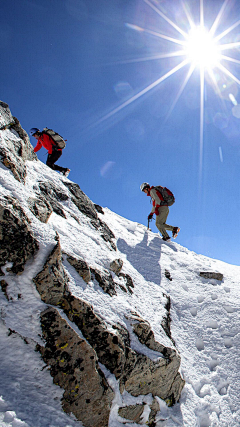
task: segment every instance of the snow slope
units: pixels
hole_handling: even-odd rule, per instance
[[[35,352],[35,342],[42,343],[39,316],[45,305],[41,300],[32,281],[33,277],[39,272],[55,243],[55,232],[59,234],[62,249],[71,255],[84,258],[88,264],[99,269],[107,268],[113,259],[120,258],[124,261],[123,272],[130,274],[135,284],[133,295],[119,291],[117,296],[110,298],[94,281],[87,284],[77,275],[73,267],[65,260],[64,264],[70,279],[70,288],[75,295],[91,303],[95,312],[105,319],[109,327],[118,322],[129,330],[133,348],[154,359],[160,355],[142,346],[136,339],[125,316],[134,310],[150,323],[157,341],[169,347],[174,346],[162,329],[161,322],[164,314],[165,294],[171,297],[171,331],[181,358],[181,373],[186,382],[180,401],[170,409],[159,399],[161,409],[157,426],[207,427],[212,426],[227,427],[240,426],[240,364],[239,351],[240,347],[239,322],[239,279],[240,267],[234,266],[193,253],[175,242],[163,243],[159,235],[147,230],[145,226],[125,219],[105,208],[101,218],[115,234],[118,252],[114,252],[90,224],[90,220],[77,209],[70,199],[61,203],[68,218],[62,218],[53,212],[47,224],[41,223],[30,211],[27,204],[28,197],[33,197],[40,181],[50,181],[66,191],[63,181],[70,181],[38,161],[27,161],[27,178],[25,186],[16,180],[10,170],[0,163],[0,182],[1,194],[16,197],[32,222],[31,227],[41,247],[35,258],[28,262],[22,275],[15,277],[5,269],[5,277],[12,300],[8,302],[0,290],[0,335],[1,339],[0,354],[0,427],[76,427],[82,424],[66,414],[61,409],[62,389],[52,383],[52,379],[39,354]],[[117,414],[118,406],[145,402],[147,412],[153,396],[141,396],[134,398],[126,393],[120,395],[117,381],[102,365],[101,367],[115,391],[115,396],[108,427],[135,426],[139,424],[124,422]],[[199,271],[211,271],[224,273],[223,282],[201,278]],[[1,143],[6,145],[10,130],[1,131]],[[171,281],[166,276],[166,269],[170,274]],[[26,345],[21,337],[28,337]],[[79,223],[69,214],[74,213]],[[143,425],[146,417],[143,412]]]

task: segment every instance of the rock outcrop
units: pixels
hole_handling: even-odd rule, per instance
[[[41,353],[45,362],[50,366],[50,371],[55,383],[65,390],[63,395],[62,404],[65,412],[74,414],[78,420],[81,420],[86,427],[104,427],[108,425],[109,416],[111,405],[114,395],[98,365],[98,359],[96,353],[93,348],[72,329],[55,308],[49,306],[41,315],[41,322],[43,333],[46,343],[45,347],[39,347]]]
[[[7,266],[7,270],[17,274],[21,274],[27,261],[35,254],[39,247],[38,243],[33,234],[30,227],[30,222],[27,218],[17,199],[9,196],[0,197],[0,277],[4,274],[1,269],[7,262],[12,264]]]
[[[7,104],[1,101],[0,102],[0,130],[4,130],[6,132],[5,139],[7,145],[0,144],[0,160],[6,168],[10,169],[14,176],[17,180],[23,183],[25,182],[26,174],[26,169],[25,160],[36,160],[37,158],[30,143],[27,133],[23,130],[18,120],[14,117],[12,115]]]
[[[223,275],[222,273],[214,272],[199,272],[200,276],[206,279],[213,279],[221,281],[223,280]]]

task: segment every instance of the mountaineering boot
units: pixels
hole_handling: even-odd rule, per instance
[[[175,226],[172,232],[172,237],[175,239],[177,236],[180,230],[180,228],[176,227]]]
[[[64,176],[67,177],[68,177],[69,173],[70,173],[70,169],[66,168],[64,172],[63,173]]]
[[[171,239],[169,236],[167,237],[163,237],[162,240],[166,241],[170,241]]]

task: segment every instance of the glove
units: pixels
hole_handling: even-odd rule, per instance
[[[148,216],[148,220],[151,220],[153,216],[153,213],[150,213]]]

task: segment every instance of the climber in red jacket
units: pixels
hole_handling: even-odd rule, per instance
[[[70,169],[59,166],[54,163],[61,157],[62,153],[62,149],[58,148],[54,141],[50,136],[36,128],[31,128],[30,133],[33,137],[37,139],[37,144],[34,150],[35,153],[40,150],[42,146],[48,151],[48,155],[46,163],[47,167],[48,166],[52,169],[61,172],[64,176],[68,176]]]

